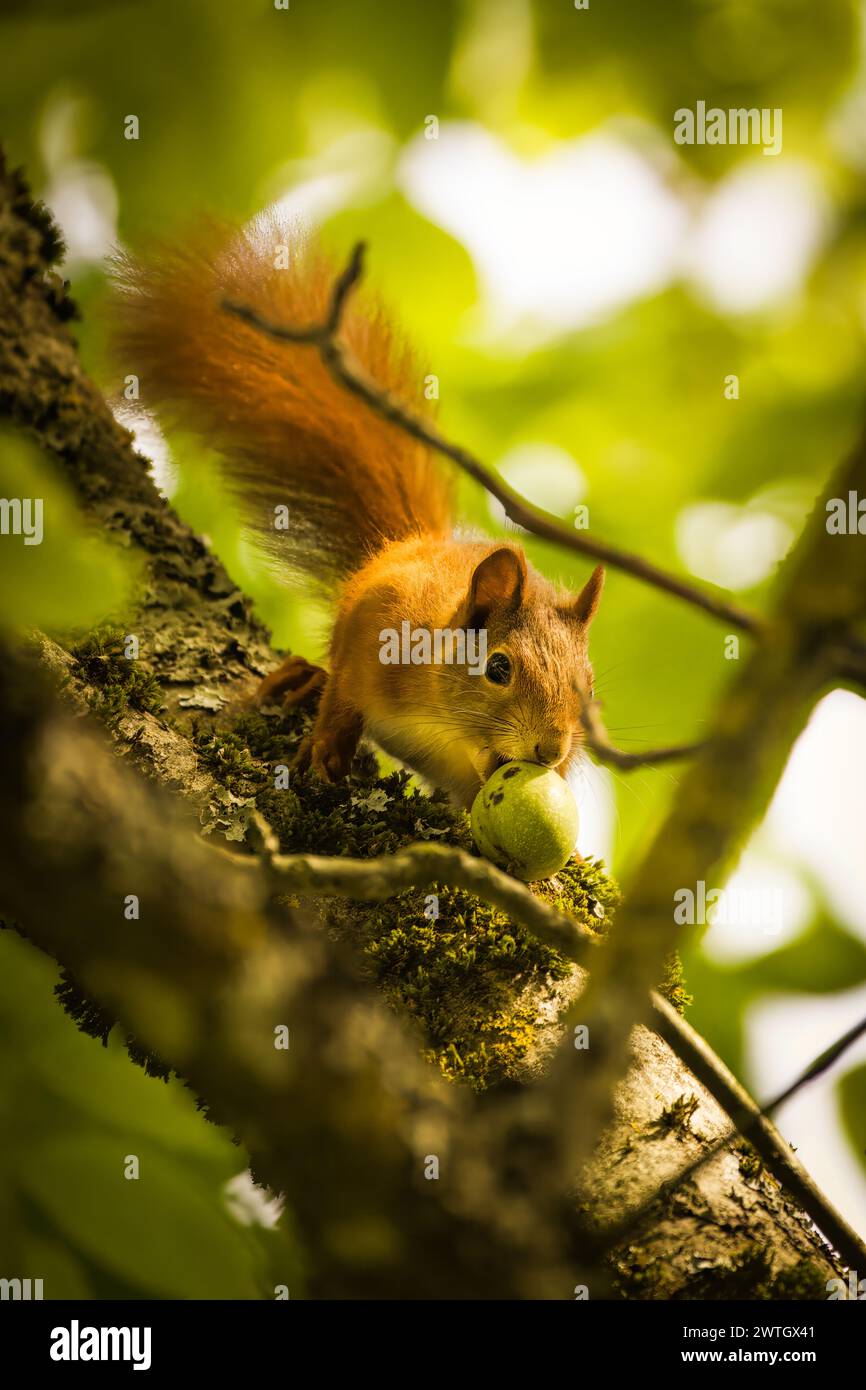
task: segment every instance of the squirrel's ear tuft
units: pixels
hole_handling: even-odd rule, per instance
[[[471,579],[468,605],[470,614],[476,625],[484,620],[494,610],[509,612],[515,611],[522,603],[527,573],[526,561],[522,552],[505,547],[492,551],[476,568]]]
[[[599,605],[604,582],[605,572],[603,566],[599,565],[595,569],[584,587],[576,598],[572,607],[572,616],[585,626],[590,624],[596,613]]]

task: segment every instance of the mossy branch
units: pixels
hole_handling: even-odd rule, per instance
[[[651,995],[655,1030],[666,1040],[720,1104],[731,1119],[732,1128],[664,1184],[668,1196],[709,1163],[739,1135],[751,1143],[770,1172],[811,1217],[851,1268],[866,1268],[866,1244],[811,1179],[789,1145],[785,1143],[770,1117],[788,1100],[825,1071],[866,1031],[866,1019],[848,1031],[767,1104],[759,1106],[705,1041],[662,997],[655,992]],[[622,1222],[603,1233],[607,1249],[630,1236],[640,1225],[658,1199],[657,1193]]]
[[[451,846],[419,842],[391,854],[365,859],[305,854],[279,855],[278,844],[260,816],[252,822],[257,828],[249,838],[259,849],[273,890],[308,896],[335,896],[363,902],[384,901],[408,889],[432,887],[438,884],[463,889],[509,915],[544,943],[575,962],[584,964],[599,939],[574,919],[536,896],[530,889],[488,861]]]
[[[123,1028],[205,1098],[210,1116],[227,1125],[248,1148],[258,1180],[290,1196],[310,1264],[310,1291],[314,1296],[435,1297],[447,1288],[457,1297],[555,1297],[573,1281],[566,1223],[553,1221],[562,1200],[545,1177],[530,1210],[518,1189],[507,1190],[506,1134],[470,1105],[468,1091],[449,1084],[418,1055],[417,1039],[389,1013],[371,983],[360,978],[350,946],[294,910],[274,907],[262,866],[249,873],[240,856],[216,853],[196,835],[182,808],[102,747],[93,728],[60,712],[45,684],[17,653],[3,649],[0,664],[0,723],[6,743],[0,802],[0,871],[4,907],[26,937],[54,956]],[[424,1183],[424,1155],[456,1156],[446,1182]],[[139,894],[140,919],[123,919],[127,893]],[[376,1232],[356,1242],[348,1259],[340,1232]],[[290,1029],[290,1048],[276,1051],[273,1032],[280,1026]]]

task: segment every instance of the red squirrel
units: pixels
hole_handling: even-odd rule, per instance
[[[586,635],[599,603],[605,572],[598,566],[578,595],[558,589],[529,565],[519,543],[454,535],[450,484],[432,452],[335,383],[314,346],[276,341],[226,310],[226,301],[247,305],[271,322],[299,328],[323,322],[338,270],[316,244],[265,216],[244,231],[209,222],[182,243],[157,245],[141,259],[122,254],[115,260],[114,350],[124,370],[140,377],[142,409],[155,412],[166,425],[191,431],[216,452],[245,516],[280,563],[316,581],[336,604],[328,671],[293,656],[261,683],[260,701],[319,699],[315,723],[298,759],[330,782],[346,777],[362,734],[468,808],[485,780],[506,760],[524,759],[548,766],[565,776],[581,754],[581,707],[593,690]],[[429,412],[421,367],[376,302],[365,291],[347,304],[340,329],[342,340],[371,378],[420,415]],[[382,658],[384,634],[407,623],[411,630],[469,630],[486,636],[485,660],[473,671],[467,663],[392,664]],[[289,507],[288,531],[274,530],[275,509]]]

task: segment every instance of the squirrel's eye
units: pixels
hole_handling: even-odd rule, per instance
[[[498,685],[507,685],[511,678],[511,663],[507,655],[502,652],[496,652],[491,655],[486,665],[484,673],[487,679]]]

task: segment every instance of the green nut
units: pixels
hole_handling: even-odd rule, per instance
[[[564,867],[575,851],[579,822],[577,805],[567,783],[555,771],[530,762],[514,761],[499,767],[477,793],[471,812],[471,829],[476,846],[483,855],[518,878],[528,881],[548,878]]]

